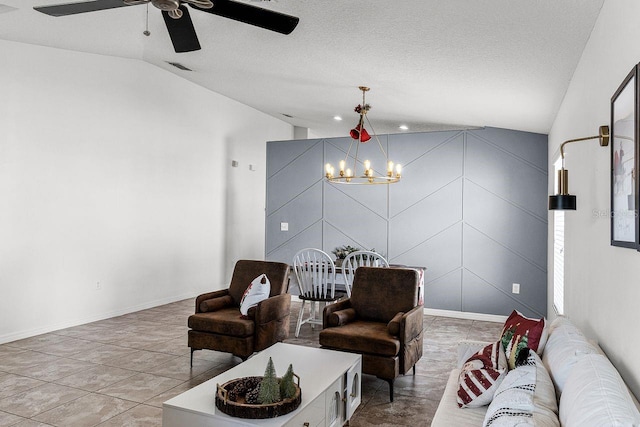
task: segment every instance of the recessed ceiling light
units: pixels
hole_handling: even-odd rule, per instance
[[[400,129],[404,131],[408,130],[410,128],[406,125],[400,125],[399,128]]]
[[[332,117],[334,118],[334,120],[338,121],[342,121],[342,117],[335,115],[337,116]]]

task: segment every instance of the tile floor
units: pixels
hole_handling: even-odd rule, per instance
[[[0,345],[0,426],[31,427],[53,426],[66,427],[90,427],[161,426],[161,412],[162,402],[199,384],[240,363],[240,359],[228,354],[210,351],[195,351],[193,370],[189,366],[186,319],[193,311],[193,300],[186,300],[150,309]],[[396,380],[394,402],[389,403],[387,383],[372,376],[363,375],[363,401],[351,422],[351,426],[429,426],[457,354],[457,342],[462,339],[495,340],[499,334],[502,324],[429,316],[425,316],[424,356],[417,365],[416,376],[402,376]],[[318,347],[318,329],[312,330],[310,325],[304,325],[299,338],[292,337],[300,304],[294,302],[292,312],[292,333],[287,342]]]

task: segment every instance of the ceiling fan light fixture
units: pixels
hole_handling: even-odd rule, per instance
[[[299,23],[299,18],[294,16],[252,5],[235,0],[215,0],[215,8],[212,0],[86,0],[80,2],[56,4],[45,6],[34,6],[34,10],[47,15],[57,17],[111,9],[151,3],[155,7],[161,10],[163,18],[176,53],[190,52],[202,49],[201,48],[186,4],[196,9],[208,13],[286,35],[291,33]],[[143,34],[148,35],[148,27]]]
[[[176,10],[178,9],[180,5],[180,1],[178,0],[151,0],[152,5],[161,10],[166,11],[171,11]]]

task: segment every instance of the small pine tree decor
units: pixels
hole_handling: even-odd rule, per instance
[[[262,404],[271,404],[280,401],[280,388],[275,369],[272,359],[270,357],[269,359],[262,382],[261,381],[258,397],[258,402]]]
[[[294,396],[296,392],[296,388],[294,382],[293,369],[292,364],[290,364],[286,373],[282,378],[280,382],[280,394],[283,399],[290,398]]]

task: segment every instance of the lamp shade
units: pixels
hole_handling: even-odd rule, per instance
[[[555,195],[549,196],[549,210],[576,210],[576,195],[561,194]]]

